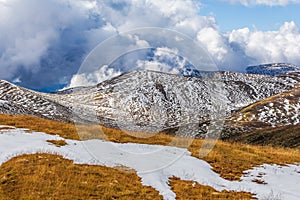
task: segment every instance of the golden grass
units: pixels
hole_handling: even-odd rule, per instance
[[[121,143],[125,143],[129,142],[147,144],[171,145],[181,147],[189,146],[188,150],[191,152],[194,157],[199,157],[200,150],[204,149],[202,146],[204,140],[198,139],[194,139],[191,145],[187,144],[188,141],[184,138],[175,138],[164,133],[153,135],[145,133],[133,132],[124,132],[117,129],[100,126],[76,126],[72,124],[43,119],[37,117],[27,116],[0,115],[0,124],[26,128],[37,131],[41,131],[50,134],[57,134],[67,139],[80,139],[97,138],[106,139],[110,141]],[[240,143],[234,143],[221,141],[217,141],[217,143],[208,155],[202,159],[210,163],[215,171],[221,174],[222,177],[231,180],[237,180],[241,177],[242,172],[252,167],[266,163],[274,163],[283,165],[293,163],[300,162],[300,149],[281,148],[277,147],[263,146],[248,145]],[[99,132],[103,132],[103,134],[99,134]],[[140,133],[142,136],[138,137]],[[78,136],[78,130],[80,134]]]
[[[67,142],[64,140],[47,140],[47,142],[51,143],[56,146],[59,147],[67,145]]]
[[[282,165],[300,162],[300,149],[281,148],[277,147],[248,145],[240,143],[235,143],[220,141],[218,141],[215,146],[205,158],[200,158],[210,163],[214,170],[224,178],[231,180],[239,180],[242,175],[243,171],[247,170],[255,166],[260,165],[265,163]],[[175,138],[169,135],[162,133],[154,135],[135,132],[126,133],[116,129],[97,126],[81,126],[77,127],[80,132],[80,138],[77,132],[75,125],[32,117],[24,116],[20,116],[0,115],[0,124],[16,126],[17,127],[27,128],[32,130],[45,132],[51,134],[57,134],[65,138],[72,139],[87,138],[99,138],[121,143],[130,142],[148,144],[173,145],[183,147],[187,145],[185,138]],[[200,150],[204,148],[202,145],[204,141],[196,138],[188,148],[194,157],[199,157]],[[171,180],[172,187],[177,185],[191,184],[187,182],[175,183],[180,180]],[[201,187],[207,192],[216,194],[217,193],[210,188]],[[70,171],[63,171],[68,176],[73,173],[73,169]],[[100,128],[104,134],[99,134],[99,130]],[[140,133],[144,137],[138,137]],[[182,189],[181,193],[185,193],[184,189]],[[177,194],[181,192],[179,190]]]
[[[79,139],[76,128],[73,124],[55,121],[36,117],[31,116],[15,115],[10,115],[0,114],[0,124],[5,125],[13,126],[19,128],[25,128],[29,129],[33,131],[44,132],[48,134],[55,135],[59,135],[67,139]]]
[[[177,194],[176,199],[179,200],[194,199],[194,200],[198,199],[205,200],[224,199],[237,200],[247,200],[254,199],[252,194],[244,192],[224,191],[219,192],[214,189],[211,187],[207,186],[203,186],[193,181],[184,181],[177,178],[171,178],[170,181],[171,189]]]
[[[130,143],[128,142],[134,143],[153,144],[166,145],[170,143],[170,142],[175,138],[171,136],[164,133],[160,133],[156,134],[138,132],[130,131],[123,131],[118,129],[112,128],[96,125],[84,126],[86,125],[77,125],[76,128],[77,128],[77,132],[81,140],[94,139],[102,139],[118,143]]]
[[[5,163],[0,168],[0,199],[163,199],[153,188],[141,185],[141,181],[134,171],[123,167],[121,170],[100,166],[78,165],[69,160],[62,158],[62,156],[45,154],[35,154],[31,155],[24,155],[16,157]],[[226,191],[218,192],[210,187],[197,184],[191,181],[183,181],[177,178],[170,178],[170,184],[172,189],[176,194],[178,199],[251,199],[252,194],[241,192]]]
[[[125,172],[115,169],[101,166],[77,165],[70,161],[56,155],[38,154],[33,155],[25,155],[14,158],[0,166],[0,199],[152,199],[163,199],[152,187],[142,186],[140,178],[132,171],[128,170]]]
[[[221,175],[221,177],[225,178],[229,180],[239,180],[242,175],[244,171],[251,168],[265,163],[272,164],[277,164],[282,165],[294,163],[300,163],[300,149],[281,148],[277,147],[248,145],[239,143],[233,143],[218,141],[217,143],[208,155],[202,159],[208,162],[213,168],[213,170]],[[189,149],[192,153],[193,156],[198,157],[201,147],[202,141],[198,140],[194,140],[193,144],[191,145]]]

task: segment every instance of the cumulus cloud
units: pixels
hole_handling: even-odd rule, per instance
[[[154,50],[153,53],[151,60],[138,60],[136,63],[137,69],[141,70],[145,70],[158,71],[166,73],[178,74],[179,73],[179,69],[183,68],[186,66],[187,62],[185,59],[178,56],[178,49],[170,49],[166,47],[161,47]]]
[[[96,84],[112,78],[118,76],[122,74],[121,72],[109,67],[106,65],[105,65],[93,72],[89,73],[75,74],[72,78],[70,83],[70,87],[88,86],[92,86]]]
[[[300,1],[298,0],[221,0],[224,1],[232,3],[239,3],[245,6],[265,5],[270,6],[284,6],[289,4],[293,4],[300,3]]]
[[[71,3],[66,0],[50,0],[46,1],[30,0],[26,1],[18,0],[1,0],[0,9],[0,29],[1,33],[0,42],[0,78],[11,79],[18,77],[26,85],[33,87],[34,85],[38,87],[60,81],[70,72],[75,73],[74,63],[79,62],[82,56],[82,51],[85,47],[85,38],[83,37],[84,31],[96,25],[90,20],[88,20],[88,2],[81,2]]]
[[[124,71],[128,71],[139,62],[140,66],[150,66],[163,61],[156,55],[152,54],[152,60],[147,60],[150,52],[144,51],[121,58],[117,62],[95,63],[86,74],[80,73],[75,75],[84,59],[96,45],[117,34],[141,27],[159,27],[171,29],[185,34],[199,44],[206,48],[221,69],[242,71],[245,65],[273,62],[287,62],[300,65],[299,55],[300,50],[299,27],[293,22],[286,22],[278,31],[252,31],[248,28],[236,30],[226,33],[220,32],[215,18],[211,16],[201,16],[201,1],[197,0],[104,0],[49,0],[45,1],[35,0],[0,0],[0,79],[16,80],[25,86],[39,88],[55,84],[68,84],[79,85],[74,83],[90,84],[90,79],[100,81]],[[112,44],[106,49],[112,49],[117,52],[125,49],[129,50],[138,47],[145,48],[151,46],[150,38],[142,38],[133,34],[131,38],[123,38],[119,44]],[[232,3],[239,2],[245,5],[255,5],[260,4],[271,5],[285,5],[289,3],[296,3],[300,1],[277,0],[237,1],[231,0]],[[108,64],[113,64],[104,71],[102,67]],[[103,60],[110,58],[107,54],[103,53]],[[93,72],[102,73],[102,75],[93,75]],[[176,49],[183,49],[188,47],[181,46]],[[169,66],[160,66],[161,69],[165,69]],[[157,46],[162,48],[167,46]],[[162,49],[157,49],[157,53]]]
[[[105,65],[93,71],[81,73],[74,75],[68,87],[91,86],[104,81],[120,75],[131,70],[143,70],[158,71],[166,73],[177,74],[179,73],[179,69],[183,69],[186,65],[190,64],[183,58],[178,56],[178,49],[170,49],[166,47],[161,48],[153,49],[142,49],[142,54],[145,56],[141,56],[141,51],[137,52],[133,52],[124,55],[118,58],[112,63],[109,66]],[[148,58],[151,57],[151,59]]]
[[[300,59],[299,55],[300,49],[300,34],[299,29],[294,22],[287,22],[282,25],[278,31],[266,31],[268,32],[256,31],[252,32],[247,28],[236,30],[234,30],[228,35],[230,44],[236,44],[248,57],[252,58],[252,63],[248,64],[260,63],[277,62],[287,62],[294,63],[300,65]]]
[[[188,24],[189,19],[195,19],[196,16],[200,23],[205,23],[206,19],[197,15],[199,4],[192,0],[182,1],[180,0],[164,1],[132,0],[129,1],[123,0],[102,1],[98,0],[49,0],[45,1],[35,0],[30,0],[26,1],[20,0],[0,0],[0,29],[1,33],[0,44],[0,78],[11,80],[18,78],[25,86],[36,87],[42,87],[51,84],[63,83],[69,80],[74,73],[76,73],[82,61],[88,52],[100,42],[117,33],[140,27],[147,27],[151,26],[172,28],[176,26],[184,32],[188,34],[196,34],[199,24],[192,26]]]

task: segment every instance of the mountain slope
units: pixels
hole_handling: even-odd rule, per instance
[[[237,122],[244,123],[258,122],[267,126],[277,127],[287,125],[295,125],[300,124],[300,88],[298,88],[287,92],[272,96],[263,100],[257,102],[245,108],[234,117]]]
[[[199,77],[188,77],[151,71],[133,71],[103,82],[93,87],[84,87],[71,89],[54,94],[45,94],[32,91],[16,86],[5,81],[0,82],[0,113],[32,115],[60,121],[90,122],[118,128],[125,130],[133,130],[156,133],[165,130],[172,130],[170,134],[181,128],[180,136],[204,137],[207,130],[208,125],[217,121],[226,121],[222,138],[232,137],[237,134],[247,133],[263,127],[297,126],[300,120],[299,113],[299,95],[297,89],[300,83],[300,72],[294,72],[273,76],[245,74],[230,72],[200,72]]]
[[[150,71],[134,71],[101,83],[93,87],[79,89],[63,95],[59,94],[51,95],[47,95],[47,97],[65,106],[76,108],[74,111],[82,114],[85,113],[91,120],[96,119],[105,124],[126,129],[136,129],[146,131],[152,131],[177,127],[188,124],[208,122],[212,119],[225,118],[231,115],[230,113],[270,96],[291,90],[298,84],[300,75],[297,73],[278,76],[272,76],[254,75],[229,72],[201,72],[202,78],[192,77],[186,77]]]
[[[53,101],[42,96],[37,92],[32,91],[12,84],[6,81],[0,80],[0,113],[11,114],[27,115],[31,115],[50,119],[64,121],[70,121],[70,116],[72,116],[71,110]]]
[[[242,127],[249,131],[234,133],[232,130],[227,139],[235,141],[242,141],[247,143],[256,144],[272,145],[290,147],[300,147],[300,87],[287,92],[272,96],[263,100],[257,102],[245,108],[238,112],[231,118],[230,125],[232,127]]]

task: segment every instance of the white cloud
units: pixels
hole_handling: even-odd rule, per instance
[[[220,1],[224,1],[232,3],[239,3],[245,6],[265,5],[270,6],[284,6],[290,4],[295,4],[300,3],[300,0],[222,0]]]
[[[221,33],[220,33],[215,29],[210,27],[208,28],[204,28],[199,31],[197,37],[197,39],[205,45],[207,49],[217,61],[222,62],[228,53],[229,49],[224,40],[226,40]]]
[[[201,1],[197,0],[109,0],[49,0],[45,1],[35,0],[0,0],[0,78],[11,80],[18,78],[23,84],[32,87],[50,84],[64,83],[71,80],[72,75],[76,73],[84,57],[98,44],[114,34],[142,27],[161,27],[175,30],[187,35],[206,48],[220,67],[226,70],[235,70],[242,71],[245,65],[271,62],[287,62],[300,65],[300,60],[298,55],[300,51],[299,27],[293,22],[286,22],[278,31],[252,31],[248,28],[234,30],[225,34],[220,32],[215,18],[211,16],[201,16]],[[124,38],[120,43],[111,45],[116,50],[132,49],[138,47],[143,48],[151,46],[147,38],[140,38],[135,34],[130,38]],[[266,0],[231,0],[227,2],[240,3],[247,6],[260,4],[269,5],[285,5],[291,3],[299,3],[299,1],[280,0],[276,1]],[[145,56],[145,51],[139,54],[131,55],[132,63],[136,64],[139,56]],[[74,76],[73,85],[78,85],[80,78]],[[126,71],[130,71],[130,61],[125,67]],[[111,74],[123,71],[118,67]],[[178,45],[177,49],[186,48]],[[168,66],[159,66],[163,69]],[[103,79],[96,76],[97,80]],[[120,61],[119,65],[125,64]],[[181,40],[177,38],[178,44]],[[106,63],[97,65],[102,66]]]
[[[233,30],[229,35],[229,42],[232,43],[238,44],[239,46],[246,55],[251,58],[253,63],[249,64],[265,63],[276,62],[288,62],[293,63],[300,64],[300,59],[299,55],[300,49],[300,32],[298,28],[294,22],[287,22],[283,25],[282,25],[278,31],[269,31],[265,32],[259,31],[250,32],[248,28],[237,30]]]
[[[53,66],[49,67],[46,63],[56,65],[62,65],[60,69],[63,73],[63,67],[67,67],[67,63],[62,57],[69,51],[76,48],[73,41],[79,40],[80,35],[74,32],[83,29],[88,25],[82,25],[87,15],[85,9],[86,2],[83,4],[78,1],[71,3],[67,0],[50,0],[46,1],[32,0],[23,1],[21,0],[12,0],[8,1],[0,0],[0,29],[1,33],[0,44],[0,78],[10,79],[20,75],[20,69],[27,74],[35,74],[48,68],[49,72],[59,66]],[[68,35],[68,31],[73,29],[73,32]],[[47,79],[46,75],[39,78],[43,78]],[[44,62],[44,69],[43,67],[41,62]],[[20,79],[24,78],[22,74]],[[66,44],[69,42],[73,44]],[[48,75],[49,77],[54,74]]]
[[[162,48],[158,48],[154,51],[154,55],[151,61],[143,60],[138,60],[136,64],[137,66],[136,68],[140,70],[145,70],[158,71],[167,73],[178,74],[179,72],[178,70],[182,68],[187,64],[185,59],[178,56],[178,50],[176,49],[170,49],[166,47],[160,47]]]
[[[103,66],[97,70],[91,73],[87,73],[79,74],[74,75],[70,83],[71,88],[72,87],[87,86],[92,86],[96,84],[104,81],[110,79],[119,75],[121,75],[121,72],[116,70],[112,68],[110,68],[106,65],[104,66]]]

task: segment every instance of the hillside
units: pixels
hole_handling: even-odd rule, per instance
[[[173,147],[162,148],[158,145],[140,145],[136,143],[117,144],[100,140],[86,141],[83,147],[82,141],[70,140],[57,136],[34,131],[29,134],[23,129],[17,129],[11,126],[1,126],[0,135],[0,149],[2,153],[0,157],[1,166],[0,171],[1,182],[0,195],[13,198],[30,198],[37,195],[41,198],[50,199],[55,195],[63,196],[67,198],[88,198],[92,196],[96,198],[104,195],[108,198],[119,198],[130,199],[134,196],[138,198],[160,198],[158,194],[151,188],[145,186],[147,182],[165,197],[169,195],[173,196],[175,191],[178,198],[185,199],[187,190],[195,198],[202,195],[211,199],[251,199],[255,194],[261,199],[265,196],[279,195],[284,198],[293,199],[297,198],[297,187],[283,188],[278,186],[277,181],[278,173],[288,178],[280,181],[297,181],[298,165],[292,165],[281,167],[273,164],[291,164],[300,161],[299,150],[254,146],[223,142],[218,142],[215,147],[206,157],[199,159],[199,152],[204,140],[195,139],[188,149],[193,157],[184,149]],[[182,151],[187,152],[171,167],[167,167],[161,175],[160,170],[150,173],[138,173],[141,170],[148,169],[141,166],[147,161],[131,162],[127,154],[133,150],[137,152],[152,150],[158,148],[160,149],[157,154],[151,154],[145,157],[143,153],[141,158],[149,161],[148,156],[152,156],[156,158],[151,160],[153,166],[161,157],[168,156],[161,161],[166,162]],[[52,121],[44,124],[44,119],[30,117],[31,122],[48,131],[56,131],[57,127],[70,126],[69,124]],[[143,144],[151,143],[168,145],[169,135],[161,135],[143,140]],[[138,171],[137,175],[142,178],[144,186],[140,185],[140,180],[136,177],[135,172],[125,169],[116,170],[106,167],[97,167],[98,164],[111,167],[117,165],[130,166]],[[92,150],[99,156],[104,155],[95,160],[90,158],[93,154],[86,149],[87,142],[92,143],[97,142],[102,150]],[[25,128],[29,125],[28,121],[18,119],[14,116],[2,116],[1,124],[6,124],[10,121],[23,123]],[[64,185],[55,189],[52,185],[61,180]],[[161,186],[168,183],[166,177],[170,178],[170,188]],[[115,181],[126,180],[127,184],[119,184]],[[119,138],[118,142],[126,142],[126,138]],[[49,155],[49,152],[61,155],[65,157]],[[127,149],[121,154],[113,151]],[[113,134],[112,128],[106,134]],[[111,145],[119,148],[105,148]],[[58,124],[51,128],[48,124]],[[230,192],[221,189],[226,187]],[[132,137],[131,142],[137,141]],[[113,172],[113,176],[106,175]],[[173,173],[176,178],[171,178]],[[25,153],[33,155],[21,155]],[[249,170],[256,165],[255,169]],[[242,180],[237,182],[231,180]],[[105,156],[107,153],[112,156]],[[292,179],[287,177],[292,175]],[[84,163],[93,165],[85,165]],[[272,189],[273,193],[269,193]],[[249,191],[247,193],[241,191]]]
[[[49,119],[65,121],[70,121],[70,116],[72,116],[71,110],[66,107],[61,105],[58,103],[44,97],[37,92],[20,87],[3,80],[0,80],[0,113],[9,114],[27,115],[31,115],[45,118]]]
[[[241,141],[252,144],[273,145],[289,147],[300,147],[300,123],[299,119],[300,105],[300,89],[298,88],[287,92],[278,94],[257,102],[246,107],[239,112],[236,113],[231,119],[231,126],[248,128],[248,132],[228,135],[228,139],[234,141]]]
[[[250,104],[268,97],[274,95],[291,90],[299,83],[299,74],[272,77],[260,75],[251,75],[229,72],[218,72],[207,74],[205,78],[193,77],[186,77],[149,71],[134,71],[109,80],[92,87],[76,89],[74,93],[69,91],[64,94],[45,95],[46,97],[67,107],[73,107],[73,111],[87,117],[91,121],[96,118],[104,125],[115,127],[119,126],[125,129],[148,131],[163,130],[181,126],[186,124],[204,122],[208,121],[212,118],[226,118],[232,112]],[[217,108],[221,110],[213,110]]]

